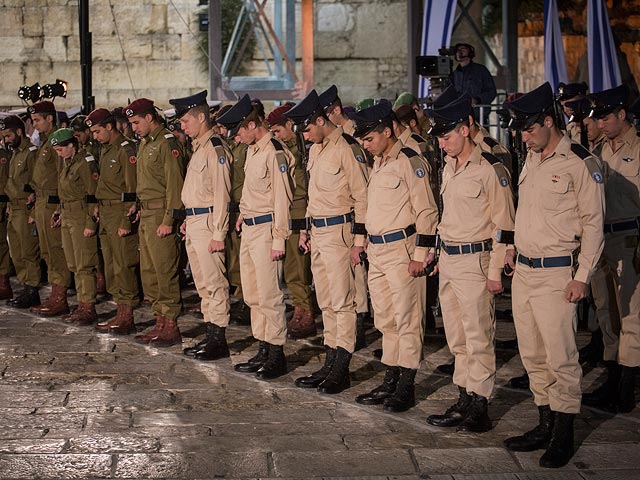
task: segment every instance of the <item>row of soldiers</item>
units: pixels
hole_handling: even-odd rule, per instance
[[[139,244],[142,287],[156,315],[156,324],[135,341],[163,347],[182,342],[176,320],[180,312],[178,228],[185,236],[186,248],[207,328],[205,339],[183,353],[211,361],[230,356],[224,332],[229,320],[229,259],[224,254],[241,235],[238,259],[244,300],[250,309],[252,333],[259,342],[257,355],[234,368],[268,380],[288,372],[283,348],[287,333],[282,277],[284,260],[311,267],[324,327],[325,361],[321,370],[297,379],[295,385],[333,395],[350,387],[349,366],[359,334],[358,298],[369,290],[377,329],[382,332],[382,362],[387,368],[382,384],[355,400],[366,405],[383,404],[384,411],[401,412],[415,406],[414,379],[421,360],[426,297],[425,275],[439,273],[439,294],[448,344],[455,358],[454,383],[461,389],[458,401],[442,415],[429,416],[429,424],[480,433],[492,428],[487,405],[495,382],[495,295],[503,290],[503,270],[513,276],[513,309],[522,357],[541,416],[537,428],[505,442],[511,450],[547,449],[540,462],[544,466],[564,466],[573,453],[573,419],[580,407],[580,375],[575,338],[576,302],[585,298],[603,247],[603,233],[632,232],[636,249],[638,225],[615,215],[604,224],[604,183],[613,199],[637,197],[638,175],[625,175],[624,193],[608,187],[620,175],[613,162],[625,150],[620,165],[639,166],[638,142],[628,120],[625,87],[588,96],[591,118],[608,139],[600,152],[603,162],[562,134],[551,88],[546,84],[506,104],[512,131],[519,132],[530,153],[519,176],[519,209],[515,212],[508,152],[474,121],[471,99],[441,96],[425,113],[412,99],[394,110],[386,100],[346,116],[334,85],[319,96],[314,90],[298,104],[276,108],[268,117],[248,96],[219,112],[212,125],[205,92],[171,101],[183,132],[192,139],[190,160],[183,145],[165,128],[152,101],[139,98],[122,110],[141,141],[138,148],[119,132],[115,114],[103,108],[92,111],[84,122],[101,145],[99,170],[96,159],[81,147],[72,129],[55,129],[53,104],[44,101],[28,108],[43,143],[38,149],[29,143],[19,117],[5,118],[1,134],[13,150],[7,192],[10,204],[8,244],[20,247],[10,253],[24,289],[13,303],[34,301],[39,282],[26,274],[28,260],[37,265],[37,247],[48,264],[52,295],[33,310],[43,315],[67,313],[66,293],[71,272],[75,273],[79,307],[64,320],[81,324],[95,323],[95,276],[99,235],[109,290],[119,307],[115,319],[97,324],[98,331],[123,334],[135,331],[132,308],[138,296],[135,269]],[[633,407],[633,369],[637,366],[638,314],[623,315],[618,361],[626,390],[619,402],[621,412]],[[416,134],[422,124],[447,156],[439,163],[428,142]],[[244,177],[238,203],[234,203],[233,178],[238,169]],[[297,159],[289,142],[296,135],[312,145],[307,153],[301,141]],[[307,334],[308,321],[295,316],[291,330]],[[13,228],[32,239],[30,251],[22,247],[23,236],[11,238]],[[621,130],[628,142],[616,147]],[[613,115],[619,128],[607,130]],[[508,238],[515,225],[515,241]]]

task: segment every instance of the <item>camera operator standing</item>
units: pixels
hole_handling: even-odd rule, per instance
[[[461,96],[466,93],[471,96],[473,105],[479,104],[484,105],[490,104],[496,98],[496,87],[492,75],[484,65],[472,61],[475,55],[475,50],[472,45],[464,43],[457,43],[452,49],[455,53],[455,60],[460,63],[452,73],[451,80],[458,95]]]

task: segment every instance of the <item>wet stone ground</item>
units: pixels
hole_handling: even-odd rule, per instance
[[[180,318],[184,344],[162,350],[135,344],[132,338],[96,334],[92,328],[69,326],[56,319],[41,319],[29,313],[0,306],[0,479],[148,479],[275,478],[470,479],[530,480],[537,479],[587,480],[640,479],[640,407],[625,416],[585,408],[576,420],[577,453],[566,468],[553,472],[537,466],[541,452],[513,453],[503,448],[503,439],[531,428],[537,420],[537,411],[528,393],[503,387],[509,378],[524,372],[516,352],[498,350],[497,388],[489,406],[495,429],[485,434],[462,434],[429,426],[424,419],[430,414],[443,412],[458,395],[450,377],[435,372],[435,367],[451,358],[443,338],[434,334],[426,336],[425,359],[417,377],[417,407],[403,414],[384,414],[381,407],[365,407],[354,403],[355,396],[377,386],[384,376],[383,367],[371,354],[381,343],[373,327],[368,332],[369,347],[356,353],[352,363],[352,388],[336,396],[325,396],[295,387],[292,380],[320,368],[322,358],[321,338],[288,342],[289,372],[285,377],[267,383],[234,371],[232,365],[253,356],[257,348],[246,326],[230,326],[227,331],[232,358],[207,364],[183,357],[181,348],[196,343],[204,333],[202,321],[190,314]],[[139,332],[152,325],[153,319],[148,306],[134,311]],[[584,385],[588,390],[602,379],[602,367],[585,367]],[[514,338],[513,324],[501,315],[497,331],[498,340]],[[102,319],[115,315],[115,303],[104,301],[97,306]],[[185,304],[197,301],[193,291],[185,292]],[[587,343],[587,333],[580,333],[580,344]],[[508,308],[508,299],[502,299],[502,308]]]

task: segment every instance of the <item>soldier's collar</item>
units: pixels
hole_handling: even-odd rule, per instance
[[[214,134],[214,133],[213,129],[210,129],[206,132],[200,137],[197,138],[192,141],[193,145],[193,149],[194,151],[201,147],[201,146],[206,144]]]
[[[342,127],[340,126],[336,126],[336,127],[326,138],[328,143],[330,142],[335,143],[341,138],[344,131]]]
[[[267,132],[260,140],[256,141],[254,145],[253,146],[256,151],[260,150],[268,144],[273,137],[273,134],[269,131],[267,131]]]
[[[165,127],[162,125],[160,125],[148,135],[148,139],[149,137],[151,141],[155,141]]]
[[[23,137],[18,147],[17,146],[17,150],[21,152],[25,150],[31,146],[32,144],[28,137]]]

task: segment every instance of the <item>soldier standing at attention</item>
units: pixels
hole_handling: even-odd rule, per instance
[[[570,139],[580,144],[581,139],[580,135],[581,131],[581,127],[579,122],[572,119],[574,110],[568,103],[576,101],[586,98],[588,87],[586,83],[571,83],[567,84],[560,82],[558,85],[558,90],[555,96],[556,99],[560,104],[565,115],[571,119],[566,125],[566,131]]]
[[[77,307],[72,314],[63,318],[64,322],[80,325],[90,325],[98,319],[95,309],[96,295],[96,283],[95,274],[98,261],[97,242],[97,219],[95,212],[97,202],[95,193],[99,177],[97,160],[80,147],[72,129],[64,128],[56,131],[51,135],[50,143],[63,162],[59,179],[60,210],[53,213],[51,220],[52,228],[58,228],[62,224],[62,244],[69,270],[74,273],[78,303]]]
[[[604,191],[603,177],[598,160],[579,144],[573,143],[558,128],[552,89],[548,82],[506,105],[511,117],[510,128],[522,131],[522,139],[530,150],[519,178],[519,202],[515,223],[515,244],[517,255],[510,248],[504,261],[515,271],[512,284],[513,313],[521,358],[530,380],[530,385],[539,413],[539,424],[525,434],[505,440],[506,448],[513,451],[530,451],[547,448],[540,460],[540,466],[555,468],[566,465],[574,453],[574,417],[580,411],[581,395],[581,373],[575,339],[577,320],[577,303],[587,296],[589,283],[603,248]]]
[[[235,370],[246,373],[256,373],[256,378],[263,380],[274,379],[287,373],[287,364],[283,348],[286,341],[286,324],[284,296],[279,284],[282,273],[282,261],[285,254],[285,243],[291,232],[289,228],[289,213],[293,195],[292,175],[295,163],[293,156],[280,141],[274,138],[264,125],[263,118],[246,94],[241,100],[216,121],[227,128],[229,136],[233,136],[238,141],[248,145],[245,167],[245,178],[240,205],[240,215],[235,226],[238,231],[242,230],[243,239],[241,244],[240,259],[244,299],[251,309],[251,323],[253,335],[260,343],[258,353],[246,362],[235,366]]]
[[[24,287],[20,294],[7,302],[9,306],[20,308],[28,308],[40,304],[38,289],[41,273],[40,268],[38,239],[34,232],[34,226],[28,224],[29,210],[34,205],[29,203],[28,195],[34,192],[30,184],[36,157],[37,147],[33,145],[26,135],[25,124],[18,116],[12,115],[0,121],[0,134],[13,153],[9,166],[9,176],[4,190],[9,198],[8,236],[11,259],[16,270],[18,280]]]
[[[124,335],[135,332],[133,306],[137,304],[139,295],[136,268],[139,262],[138,237],[127,214],[136,201],[136,173],[137,157],[135,145],[117,130],[115,119],[109,110],[101,108],[91,112],[85,120],[94,138],[102,145],[100,155],[100,176],[95,194],[99,204],[99,234],[100,244],[107,268],[106,286],[117,305],[116,318],[97,324],[96,330],[102,333],[110,333]]]
[[[11,261],[9,253],[9,246],[7,240],[7,206],[9,201],[9,197],[6,193],[6,185],[9,177],[10,161],[11,153],[5,146],[0,146],[0,299],[4,300],[8,300],[13,297],[13,293],[10,282],[11,265]]]
[[[185,349],[184,353],[199,360],[214,360],[230,356],[225,334],[229,321],[229,283],[226,277],[224,253],[229,220],[228,204],[230,199],[231,182],[230,174],[233,157],[228,147],[211,128],[208,105],[206,100],[207,90],[194,95],[169,101],[174,107],[182,129],[192,140],[193,153],[188,166],[181,197],[186,209],[186,219],[181,228],[186,237],[186,249],[196,288],[201,299],[201,309],[206,325],[206,338],[194,347]]]
[[[497,230],[512,230],[515,210],[508,171],[498,158],[482,150],[471,138],[470,121],[471,97],[464,97],[454,102],[429,112],[432,126],[430,134],[437,137],[441,149],[446,153],[441,190],[444,205],[442,219],[438,227],[442,253],[439,259],[439,294],[447,342],[455,360],[453,381],[459,390],[459,400],[442,415],[430,415],[426,421],[434,426],[447,427],[457,426],[458,431],[487,432],[491,427],[487,404],[495,385],[496,361],[494,348],[495,316],[494,296],[504,290],[501,279],[506,246],[495,243]]]
[[[299,151],[296,139],[296,134],[292,131],[293,123],[284,115],[292,108],[293,104],[286,104],[276,108],[267,116],[266,121],[275,137],[285,143],[296,159],[295,176],[295,187],[293,199],[290,211],[292,233],[287,242],[284,263],[284,274],[285,282],[290,291],[295,313],[287,326],[288,337],[293,339],[310,337],[316,335],[317,331],[313,311],[311,295],[311,263],[310,256],[301,254],[298,250],[300,231],[306,231],[307,189],[306,166],[303,159],[303,153]]]
[[[356,340],[356,315],[354,266],[361,262],[360,253],[364,251],[364,218],[366,214],[366,170],[361,167],[365,160],[365,155],[353,137],[344,134],[341,127],[336,127],[327,117],[321,105],[316,91],[312,90],[300,103],[286,113],[286,117],[293,121],[297,130],[303,133],[305,140],[312,142],[307,169],[309,176],[309,199],[306,216],[310,219],[310,234],[305,230],[300,231],[300,246],[307,252],[311,251],[311,266],[315,282],[318,304],[322,311],[326,354],[324,366],[318,371],[296,380],[296,385],[305,388],[317,388],[320,393],[336,394],[350,387],[349,367]],[[360,152],[355,157],[352,145]]]
[[[35,223],[37,229],[40,246],[40,252],[47,264],[48,270],[48,279],[51,286],[51,294],[42,304],[31,308],[31,312],[44,316],[54,316],[70,313],[66,295],[71,281],[71,277],[63,251],[61,229],[52,227],[51,219],[55,211],[59,208],[58,185],[59,172],[62,164],[47,137],[55,131],[55,108],[52,102],[44,100],[31,105],[28,109],[35,129],[39,132],[40,146],[38,150],[31,180],[31,185],[36,194],[29,197],[29,202],[35,201],[35,207],[32,211],[29,223]]]
[[[141,279],[145,296],[151,301],[156,320],[154,327],[148,332],[135,337],[136,342],[158,347],[167,347],[181,342],[181,335],[176,322],[181,310],[181,300],[178,273],[179,250],[174,228],[175,219],[181,217],[182,202],[180,197],[184,178],[185,159],[184,152],[174,136],[163,125],[151,99],[141,98],[134,101],[124,110],[134,131],[141,139],[137,159],[137,183],[136,192],[142,211],[138,213],[140,220],[139,234],[140,246]],[[131,215],[135,213],[136,207],[132,206],[127,213]]]
[[[368,185],[368,199],[366,219],[366,229],[368,234],[369,284],[375,316],[375,327],[382,332],[382,363],[387,366],[383,383],[370,392],[357,397],[356,402],[367,405],[383,404],[384,412],[403,412],[415,406],[414,380],[422,355],[422,325],[425,303],[419,300],[424,284],[423,274],[427,251],[417,240],[421,235],[434,235],[438,217],[437,208],[429,183],[426,160],[420,155],[404,145],[394,136],[392,107],[388,101],[382,101],[377,105],[367,108],[355,114],[356,134],[375,159]]]
[[[419,105],[416,97],[410,92],[402,92],[393,103],[393,110],[396,111],[401,105],[409,105],[415,112],[417,120],[417,124],[411,128],[413,132],[417,133],[425,139],[429,138],[428,133],[431,127],[429,120],[425,115],[423,108]]]

